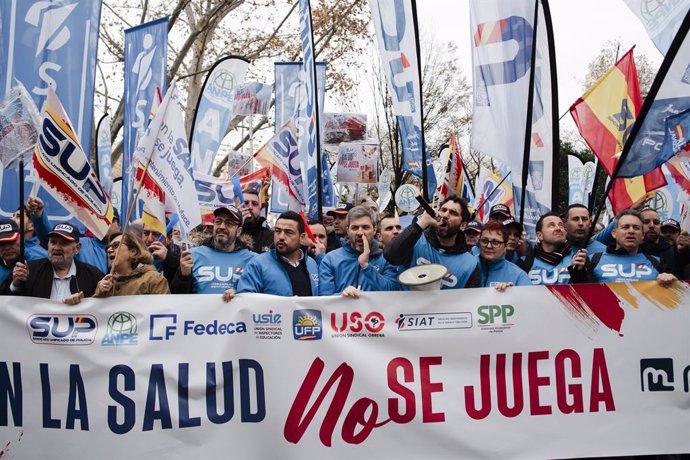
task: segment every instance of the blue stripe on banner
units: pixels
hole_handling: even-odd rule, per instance
[[[125,30],[124,119],[123,133],[124,139],[122,159],[122,190],[120,214],[124,224],[132,190],[131,181],[134,176],[131,171],[132,163],[132,157],[140,130],[145,127],[156,92],[156,88],[160,88],[163,95],[167,85],[167,38],[168,18],[166,17]]]

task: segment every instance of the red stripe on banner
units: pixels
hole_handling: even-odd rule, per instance
[[[553,295],[577,318],[586,323],[591,323],[592,319],[596,318],[599,323],[620,334],[620,332],[625,313],[617,296],[604,284],[583,284],[581,285],[550,285],[546,286]]]
[[[409,61],[403,52],[401,52],[401,61],[403,68],[407,69],[408,67],[409,69],[410,65]]]

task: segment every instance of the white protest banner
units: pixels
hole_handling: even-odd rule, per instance
[[[243,200],[240,181],[240,177],[237,176],[229,180],[224,179],[199,173],[195,173],[195,184],[199,203],[202,213],[209,213],[220,207],[233,206],[238,206]]]
[[[361,143],[341,143],[339,146],[337,169],[337,182],[348,183],[375,184],[378,179],[378,143]]]
[[[257,82],[249,82],[237,87],[236,87],[233,100],[232,113],[235,115],[266,115],[270,104],[272,86]]]
[[[72,308],[44,299],[2,297],[0,332],[3,353],[0,362],[0,438],[9,458],[79,457],[94,451],[102,459],[201,458],[304,458],[306,451],[311,457],[335,459],[370,458],[550,458],[658,454],[690,451],[690,414],[688,325],[690,321],[690,290],[684,282],[669,290],[649,283],[510,288],[507,294],[489,288],[453,291],[364,293],[359,300],[331,297],[310,298],[239,295],[228,306],[219,296],[187,295],[87,299]]]
[[[188,233],[201,222],[201,218],[191,165],[189,149],[184,127],[184,123],[176,83],[172,82],[154,118],[137,144],[135,155],[145,165],[149,157],[148,171],[165,193],[166,202],[171,203],[178,213],[181,224]]]

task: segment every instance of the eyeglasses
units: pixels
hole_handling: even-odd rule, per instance
[[[505,243],[504,241],[496,240],[491,240],[484,238],[483,238],[479,240],[480,244],[481,245],[485,247],[499,247]]]
[[[238,226],[238,222],[236,220],[230,219],[222,219],[218,218],[214,220],[214,226],[220,226],[224,224],[227,227],[234,226]]]

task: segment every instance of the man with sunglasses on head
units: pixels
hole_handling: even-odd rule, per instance
[[[79,303],[83,298],[93,296],[98,283],[105,275],[94,266],[75,260],[81,247],[78,229],[70,224],[57,224],[48,235],[48,257],[27,263],[16,262],[10,283],[5,285],[2,293],[6,295],[18,295],[45,298],[73,305]]]
[[[213,211],[213,235],[200,246],[190,250],[182,251],[179,268],[170,284],[172,293],[177,294],[193,293],[214,294],[223,294],[224,301],[229,301],[234,294],[239,280],[248,262],[258,255],[251,251],[239,238],[242,233],[243,216],[241,212],[235,206],[219,207]]]

